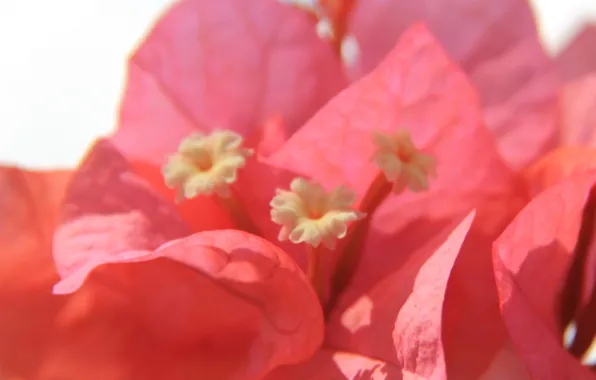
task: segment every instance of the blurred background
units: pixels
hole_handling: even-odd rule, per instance
[[[97,136],[106,134],[112,130],[124,79],[126,59],[153,21],[173,0],[4,0],[0,4],[0,162],[38,168],[70,167],[76,164],[88,146]],[[551,54],[557,54],[587,21],[596,22],[596,0],[530,0],[538,17],[539,28],[546,48]]]

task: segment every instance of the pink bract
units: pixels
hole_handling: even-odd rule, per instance
[[[377,63],[391,48],[400,34],[414,22],[423,21],[438,39],[449,54],[469,76],[479,92],[487,126],[498,139],[500,152],[514,168],[522,167],[555,145],[557,140],[557,111],[556,104],[557,82],[555,68],[541,46],[531,8],[526,0],[463,0],[439,2],[430,0],[411,1],[405,0],[372,0],[359,2],[352,18],[352,30],[362,45],[362,68],[365,73],[374,67]]]
[[[177,3],[162,17],[130,59],[127,84],[121,106],[117,134],[112,138],[117,147],[131,157],[140,158],[153,163],[162,164],[163,156],[176,148],[181,139],[193,131],[218,128],[231,129],[248,136],[274,115],[282,116],[288,133],[295,131],[325,102],[347,84],[339,61],[327,44],[318,38],[307,15],[272,0],[247,1],[239,0],[206,1],[201,0],[185,0]]]
[[[593,379],[593,372],[580,365],[579,361],[564,351],[561,345],[561,338],[555,317],[557,313],[557,299],[576,240],[583,207],[587,196],[596,179],[595,171],[587,171],[569,177],[558,185],[552,186],[532,200],[528,206],[519,214],[495,243],[493,249],[493,257],[499,293],[500,309],[513,343],[529,370],[532,377],[546,380],[567,378],[580,379]]]

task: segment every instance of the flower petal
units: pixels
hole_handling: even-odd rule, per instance
[[[27,171],[14,167],[0,167],[0,213],[2,220],[0,224],[0,237],[2,250],[0,270],[0,288],[5,289],[10,288],[13,281],[20,284],[30,282],[31,286],[35,286],[36,282],[43,283],[49,277],[54,279],[54,269],[46,267],[47,261],[40,268],[38,273],[36,266],[39,260],[40,250],[46,250],[51,244],[53,229],[57,219],[58,210],[63,197],[63,193],[71,176],[70,171],[53,171],[43,172]]]
[[[316,296],[303,273],[283,251],[267,241],[242,231],[232,230],[220,230],[198,233],[163,246],[143,257],[132,260],[125,254],[104,264],[99,263],[82,269],[56,285],[54,289],[57,293],[72,292],[71,279],[77,283],[83,278],[87,279],[82,288],[93,286],[116,295],[124,304],[122,313],[143,328],[156,350],[174,350],[180,358],[196,358],[197,364],[218,366],[228,372],[225,378],[257,379],[271,369],[279,365],[299,362],[310,357],[323,341],[323,315]],[[195,374],[201,374],[200,368],[195,368]],[[213,360],[212,365],[206,358]]]
[[[55,232],[53,253],[58,271],[63,278],[83,267],[96,265],[114,259],[119,260],[122,255],[127,255],[131,258],[145,255],[168,241],[190,235],[191,232],[172,205],[163,200],[155,190],[132,171],[130,165],[111,145],[108,141],[99,141],[90,151],[68,187],[61,212],[61,222]]]
[[[491,254],[492,244],[527,201],[516,193],[493,198],[479,204],[474,222],[462,246],[458,257],[453,267],[446,291],[443,307],[443,345],[449,377],[478,379],[509,339],[500,311]]]
[[[226,210],[217,201],[214,197],[199,196],[179,202],[177,198],[178,194],[177,189],[168,188],[165,183],[161,167],[143,161],[135,160],[130,160],[131,170],[149,184],[153,190],[157,191],[163,199],[167,201],[175,207],[182,218],[194,232],[219,229],[233,228],[234,224]]]
[[[58,277],[55,271],[50,250],[52,233],[64,189],[71,173],[65,171],[31,172],[12,167],[0,167],[0,258],[0,378],[34,378],[38,372],[39,357],[46,349],[46,342],[52,333],[51,328],[52,318],[62,305],[62,300],[52,299],[51,289]]]
[[[330,379],[337,380],[388,380],[401,378],[402,371],[394,366],[380,360],[353,353],[329,349],[321,349],[311,359],[306,362],[295,365],[281,367],[268,375],[264,380],[301,380],[305,379],[318,380],[326,380]]]
[[[580,146],[562,146],[544,156],[539,160],[524,170],[523,174],[526,180],[527,186],[532,197],[540,193],[544,190],[578,173],[596,169],[596,148]]]
[[[327,332],[327,343],[333,346],[370,356],[391,363],[416,378],[445,378],[446,370],[442,339],[442,318],[444,297],[451,270],[476,213],[472,212],[456,227],[437,250],[426,255],[413,256],[399,270],[379,281],[377,285],[346,308],[331,315]]]
[[[95,146],[74,178],[66,196],[62,223],[55,233],[54,256],[62,280],[54,286],[54,293],[62,295],[75,293],[72,307],[86,310],[85,303],[103,302],[98,312],[114,324],[113,341],[93,352],[98,356],[107,356],[108,366],[119,372],[124,361],[116,360],[109,350],[112,344],[128,348],[126,359],[138,365],[155,361],[150,367],[157,371],[155,376],[187,378],[191,375],[210,373],[215,378],[226,378],[236,373],[243,378],[257,378],[274,366],[302,360],[311,355],[322,341],[322,313],[317,298],[303,274],[280,249],[265,241],[240,231],[220,230],[192,235],[172,205],[164,201],[156,191],[134,174],[125,159],[105,140]],[[69,342],[60,352],[63,360],[70,350],[78,350],[90,336],[84,335],[79,339],[70,335],[65,340]],[[91,315],[83,314],[83,324],[89,324],[92,331],[103,330],[108,326],[93,320]],[[133,378],[146,378],[152,373],[140,367]],[[154,351],[149,353],[130,340],[137,340],[143,335],[142,342]],[[71,318],[66,323],[79,323],[71,312],[64,312]]]
[[[587,75],[565,85],[561,95],[561,138],[563,144],[575,144],[588,145],[596,147],[596,63],[592,75]]]
[[[586,24],[573,39],[567,45],[563,51],[559,53],[556,59],[560,76],[567,82],[572,81],[590,73],[596,71],[596,52],[594,48],[596,44],[596,24]]]
[[[285,143],[287,136],[285,129],[285,124],[281,116],[273,116],[268,119],[259,127],[254,129],[253,132],[246,142],[247,146],[252,146],[256,147],[257,154],[260,156],[266,157],[276,151]]]
[[[272,0],[249,2],[242,0],[209,1],[203,0],[183,0],[176,3],[158,22],[132,57],[129,65],[128,80],[121,108],[118,130],[114,138],[115,145],[126,155],[160,164],[165,153],[173,152],[180,141],[194,130],[208,130],[219,128],[234,130],[246,136],[273,115],[281,115],[289,133],[293,132],[325,102],[345,86],[345,80],[339,59],[327,45],[316,36],[315,30],[307,15]]]
[[[514,345],[529,369],[532,378],[547,379],[571,378],[576,379],[593,379],[593,374],[586,368],[564,351],[556,319],[558,294],[564,280],[579,227],[582,209],[590,188],[596,180],[596,174],[591,172],[578,174],[557,185],[551,187],[533,199],[525,209],[518,215],[493,246],[493,258],[502,315]]]
[[[414,22],[424,21],[445,48],[449,55],[470,77],[480,94],[487,126],[499,140],[499,149],[508,162],[515,167],[521,167],[543,152],[553,147],[556,141],[556,96],[557,86],[554,69],[549,58],[541,46],[531,8],[526,0],[460,0],[445,2],[422,0],[415,2],[404,0],[371,0],[359,3],[352,16],[352,31],[360,43],[363,69],[367,73],[389,52],[400,35]]]

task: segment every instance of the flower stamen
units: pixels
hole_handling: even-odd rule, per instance
[[[258,231],[239,199],[233,195],[233,190],[230,186],[237,180],[238,171],[246,165],[246,159],[253,154],[253,150],[242,147],[243,137],[231,131],[217,130],[208,135],[197,132],[192,134],[181,142],[177,152],[169,157],[167,162],[162,168],[162,172],[166,185],[170,188],[177,190],[177,200],[191,199],[200,195],[209,196],[215,195],[218,202],[230,215],[236,223],[237,228],[256,234]]]
[[[162,169],[166,185],[178,191],[178,199],[190,199],[200,195],[209,195],[216,194],[223,197],[230,197],[230,185],[236,181],[238,170],[246,165],[246,158],[252,155],[252,150],[241,147],[243,140],[241,136],[231,131],[215,131],[208,135],[197,132],[183,140],[179,146],[178,152],[170,156]]]
[[[289,240],[295,244],[304,243],[317,248],[321,243],[330,249],[335,249],[336,240],[345,237],[349,223],[362,219],[366,214],[354,210],[351,206],[355,199],[355,193],[345,187],[341,186],[331,192],[327,193],[320,184],[301,178],[296,178],[291,183],[289,191],[278,189],[276,194],[270,203],[271,208],[271,217],[273,222],[282,226],[278,237],[280,241]]]
[[[388,133],[376,132],[373,136],[373,142],[376,149],[372,159],[377,166],[383,173],[387,181],[393,184],[393,191],[398,194],[407,187],[412,191],[417,192],[427,190],[429,186],[429,178],[436,176],[436,165],[434,157],[424,153],[417,149],[412,141],[408,131],[404,130],[400,130],[394,133]]]
[[[308,260],[308,266],[307,275],[323,305],[325,298],[325,277],[328,251],[335,249],[337,240],[345,237],[348,231],[348,225],[363,218],[365,214],[353,209],[352,205],[356,197],[354,192],[342,186],[328,192],[318,183],[301,178],[295,178],[290,185],[290,190],[277,190],[277,193],[270,203],[271,207],[271,218],[273,222],[282,226],[278,237],[280,241],[288,240],[296,244],[303,243],[307,244]]]

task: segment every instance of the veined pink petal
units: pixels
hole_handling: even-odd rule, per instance
[[[191,232],[227,228],[232,228],[233,224],[224,210],[207,197],[198,197],[190,201],[174,204],[175,192],[165,186],[159,169],[152,165],[140,162],[129,162],[106,140],[99,140],[89,151],[78,170],[73,176],[67,189],[61,212],[61,222],[56,229],[54,243],[54,255],[59,273],[64,277],[81,266],[92,265],[96,261],[102,263],[127,252],[131,257],[142,256],[170,240],[188,236]]]
[[[438,249],[426,256],[420,255],[414,256],[397,271],[381,280],[375,287],[361,296],[349,306],[332,315],[328,325],[327,344],[383,360],[394,365],[403,371],[403,378],[443,379],[447,376],[442,339],[442,318],[444,297],[451,270],[474,219],[473,211],[457,226]],[[399,246],[394,246],[395,253],[399,253]]]
[[[191,231],[180,217],[173,205],[162,199],[150,185],[134,173],[128,162],[106,141],[99,141],[91,150],[74,176],[65,194],[60,223],[55,232],[53,253],[58,271],[62,277],[66,277],[84,267],[93,266],[114,260],[120,261],[125,254],[131,259],[148,254],[166,242],[190,235]]]
[[[287,132],[292,133],[323,104],[346,85],[340,61],[329,46],[318,38],[309,16],[274,0],[250,2],[239,0],[210,1],[206,0],[183,0],[178,2],[161,18],[130,60],[127,85],[121,107],[118,130],[113,140],[125,155],[160,164],[164,154],[175,150],[181,139],[193,131],[220,128],[235,130],[246,136],[275,114],[283,118]]]
[[[132,260],[122,254],[119,261],[115,260],[84,269],[67,277],[54,287],[56,293],[71,293],[82,277],[87,280],[81,287],[95,286],[121,300],[123,317],[132,315],[158,349],[173,350],[182,358],[196,358],[201,365],[211,368],[206,359],[211,358],[215,367],[227,374],[224,378],[258,379],[269,370],[279,365],[299,362],[310,357],[323,341],[323,315],[316,296],[303,273],[283,251],[265,240],[241,231],[231,230],[220,230],[199,233],[167,244],[145,256]],[[202,368],[198,365],[192,373],[200,374]]]
[[[444,47],[452,59],[457,62],[479,91],[487,125],[499,141],[499,150],[513,167],[521,167],[556,144],[557,132],[556,120],[557,116],[556,101],[557,84],[555,68],[541,46],[531,8],[526,0],[460,0],[445,2],[422,0],[414,2],[406,0],[372,0],[359,2],[352,16],[351,29],[361,45],[362,68],[365,73],[373,69],[377,64],[391,49],[402,33],[415,22],[424,22]]]
[[[578,361],[564,351],[556,319],[558,305],[557,298],[564,279],[578,232],[582,209],[589,190],[596,180],[596,175],[594,171],[586,173],[579,173],[558,184],[547,189],[532,200],[529,204],[515,219],[493,246],[493,258],[502,315],[514,345],[529,369],[532,378],[543,379],[593,379],[593,374]]]

